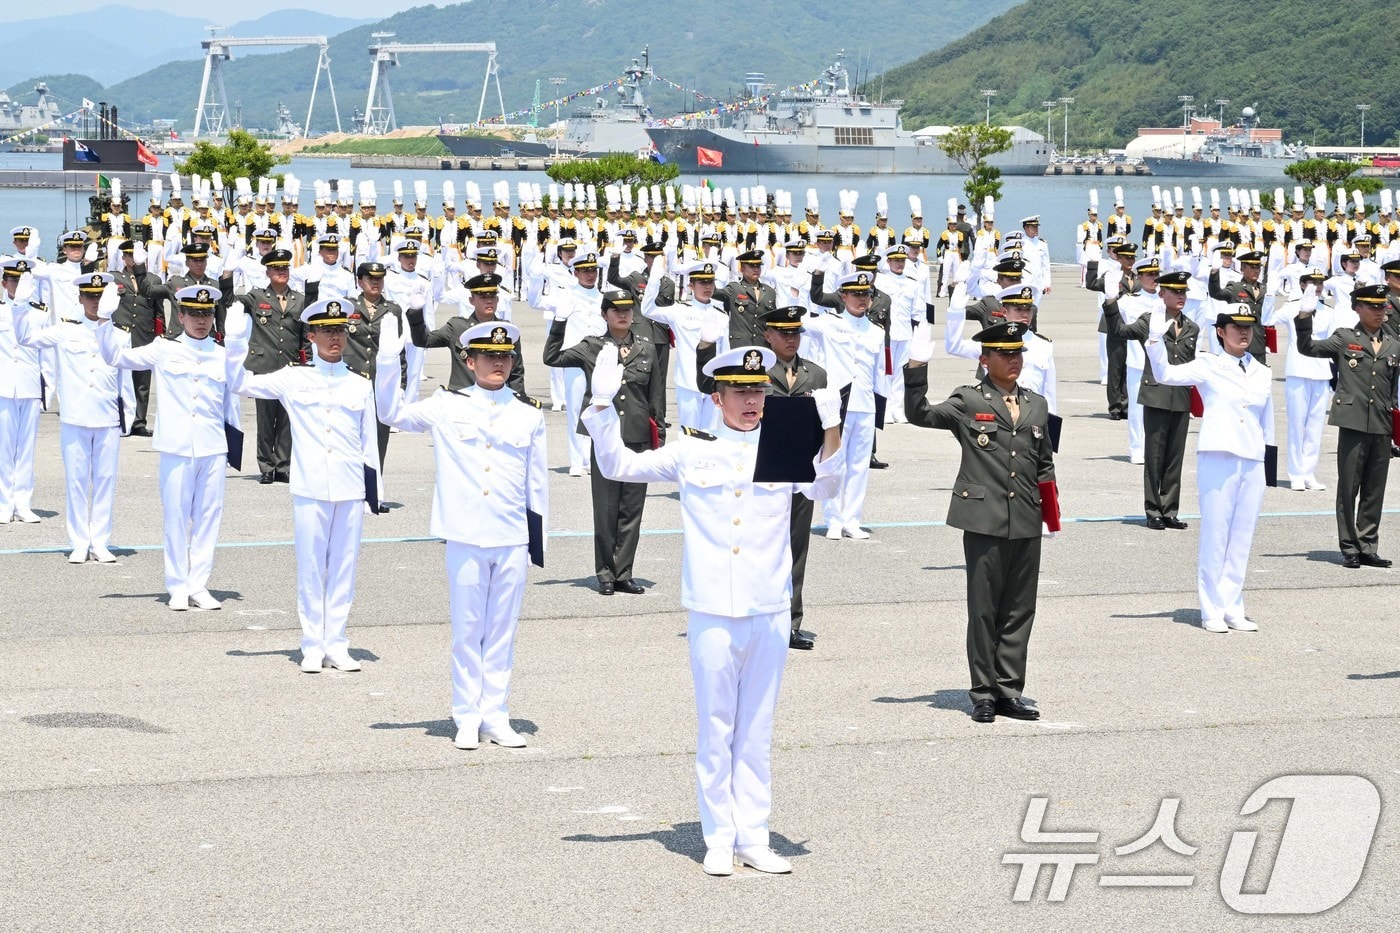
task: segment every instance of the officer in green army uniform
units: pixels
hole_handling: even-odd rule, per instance
[[[1178,519],[1183,464],[1190,419],[1190,386],[1162,386],[1155,380],[1152,367],[1144,368],[1137,398],[1143,409],[1145,514],[1148,529],[1187,529],[1187,523]],[[1165,305],[1169,327],[1163,338],[1171,365],[1183,364],[1195,359],[1200,327],[1183,314],[1190,274],[1184,271],[1164,273],[1158,277],[1160,299]],[[1104,301],[1103,314],[1111,339],[1147,341],[1149,335],[1151,316],[1144,313],[1131,323],[1125,323],[1117,299]]]
[[[664,243],[648,239],[639,250],[647,263],[646,269],[623,276],[619,272],[620,257],[614,254],[610,260],[607,275],[607,283],[617,288],[630,290],[639,305],[649,277],[664,249]],[[669,372],[671,345],[674,339],[670,326],[636,314],[633,329],[643,336],[650,336],[656,355],[658,371],[664,382]],[[656,307],[667,307],[676,303],[676,283],[671,277],[663,275],[656,303]],[[666,415],[665,399],[663,394],[660,419],[664,424]]]
[[[356,279],[360,292],[353,298],[348,317],[348,334],[342,358],[351,371],[363,375],[373,383],[375,374],[380,332],[385,315],[393,314],[400,333],[404,331],[402,307],[384,296],[385,265],[379,262],[363,262],[356,267]],[[381,420],[378,424],[379,479],[382,484],[385,474],[384,467],[391,428]],[[381,493],[378,510],[383,515],[390,510]],[[406,364],[401,359],[401,369]]]
[[[997,293],[1007,288],[1020,285],[1023,277],[1025,266],[1024,260],[1018,257],[1008,257],[995,264],[992,269],[996,276],[996,289],[973,302],[968,303],[965,308],[965,319],[984,326],[1001,314],[1001,303]]]
[[[158,278],[148,272],[143,248],[138,258],[135,241],[125,240],[117,247],[120,258],[109,261],[110,271],[119,295],[119,305],[113,317],[115,325],[131,333],[131,347],[137,348],[149,345],[159,336],[156,327],[156,313],[147,295],[149,282],[158,283]],[[151,382],[151,370],[131,370],[131,377],[135,394],[135,412],[130,427],[130,433],[135,436],[151,437],[153,433],[147,425]]]
[[[990,723],[999,715],[1025,720],[1039,719],[1040,711],[1022,701],[1028,644],[1035,616],[1041,551],[1042,495],[1054,497],[1054,467],[1046,399],[1019,386],[1025,323],[1003,322],[982,330],[973,338],[982,344],[981,363],[988,373],[980,384],[958,387],[946,401],[932,407],[927,400],[927,361],[932,353],[932,335],[916,335],[905,371],[906,411],[910,424],[951,431],[963,449],[947,520],[949,526],[962,529],[967,572],[968,629],[967,644],[974,722]]]
[[[1212,270],[1208,280],[1208,292],[1211,298],[1229,304],[1249,304],[1256,320],[1248,351],[1259,363],[1267,363],[1266,328],[1262,325],[1265,290],[1261,278],[1264,254],[1257,251],[1245,251],[1236,256],[1241,278],[1231,281],[1222,282],[1222,269]]]
[[[1109,254],[1118,261],[1118,266],[1111,266],[1086,288],[1105,294],[1105,302],[1118,299],[1125,295],[1136,293],[1140,287],[1133,267],[1137,252],[1137,246],[1122,238],[1110,238],[1108,242]],[[1109,335],[1105,317],[1101,317],[1098,324],[1098,332],[1107,335],[1106,346],[1108,376],[1106,392],[1109,420],[1125,420],[1128,414],[1127,371],[1127,340]]]
[[[764,320],[767,314],[776,308],[777,296],[772,287],[760,281],[764,257],[763,250],[752,250],[737,255],[740,277],[714,293],[714,299],[729,316],[729,348],[764,345]]]
[[[252,324],[245,367],[252,374],[272,373],[288,365],[309,360],[309,343],[301,316],[306,306],[304,294],[290,287],[291,251],[274,248],[260,259],[268,277],[268,287],[253,289],[241,298]],[[290,482],[291,427],[289,418],[281,400],[260,398],[255,401],[257,420],[257,457],[261,483]]]
[[[1389,567],[1393,562],[1376,554],[1391,452],[1392,414],[1400,356],[1400,340],[1385,333],[1386,285],[1368,285],[1353,290],[1350,299],[1359,319],[1355,328],[1339,328],[1324,340],[1314,340],[1312,314],[1316,307],[1316,295],[1305,296],[1296,320],[1299,353],[1335,362],[1337,383],[1329,422],[1339,428],[1338,445],[1337,522],[1344,567]]]
[[[448,388],[451,392],[476,385],[475,373],[467,364],[469,354],[460,343],[461,334],[480,324],[496,321],[502,277],[494,273],[475,275],[464,283],[472,310],[469,315],[454,315],[434,330],[427,331],[423,309],[406,309],[405,313],[412,345],[425,349],[445,347],[452,353]],[[519,395],[525,395],[523,355],[521,349],[521,341],[517,339],[512,350],[513,362],[506,386]]]
[[[666,431],[660,412],[666,389],[665,374],[659,369],[652,340],[632,329],[636,300],[631,290],[604,290],[601,305],[608,332],[601,336],[587,336],[567,349],[562,348],[568,321],[554,320],[546,340],[543,359],[545,366],[583,369],[586,385],[590,385],[600,351],[613,346],[623,368],[621,389],[610,401],[618,414],[624,446],[639,453],[663,445]],[[606,477],[592,454],[590,472],[595,538],[595,566],[600,595],[609,596],[617,591],[640,595],[646,590],[633,580],[632,574],[646,496],[647,484],[615,481]],[[588,434],[581,422],[575,427],[579,433]]]

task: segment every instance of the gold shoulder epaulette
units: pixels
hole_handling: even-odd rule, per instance
[[[712,441],[717,439],[715,435],[709,433],[695,428],[682,426],[682,431],[686,436],[693,437],[701,440]]]
[[[522,392],[516,392],[515,397],[520,401],[537,409],[541,409],[542,405],[540,401]]]

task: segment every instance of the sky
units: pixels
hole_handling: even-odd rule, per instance
[[[280,9],[306,9],[334,15],[355,18],[381,18],[417,6],[441,5],[458,0],[438,0],[437,4],[430,0],[239,0],[236,6],[240,20],[254,19]],[[11,21],[48,17],[91,10],[110,5],[169,12],[188,17],[200,15],[198,6],[192,7],[187,0],[47,0],[41,4],[13,4],[14,8],[6,10],[5,19]]]

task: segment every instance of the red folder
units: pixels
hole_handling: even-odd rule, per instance
[[[1038,486],[1041,497],[1041,503],[1042,519],[1050,532],[1059,532],[1061,528],[1061,522],[1057,486],[1054,481],[1039,482]]]
[[[1400,446],[1400,409],[1392,409],[1391,415],[1392,417],[1392,443]]]
[[[1273,326],[1265,326],[1266,347],[1269,353],[1278,353],[1278,334],[1277,327]]]
[[[650,418],[649,422],[651,439],[650,439],[651,449],[655,450],[662,446],[660,436],[659,426],[655,418]]]
[[[1204,407],[1203,400],[1196,386],[1190,386],[1190,415],[1197,418],[1203,417],[1204,411]]]
[[[893,375],[894,371],[892,357],[892,349],[887,345],[884,350],[885,364],[885,375]]]

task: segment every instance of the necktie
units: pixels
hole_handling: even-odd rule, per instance
[[[1016,395],[1003,396],[1003,399],[1010,413],[1013,425],[1019,418],[1019,404]]]
[[[1242,371],[1243,372],[1248,373],[1247,364],[1244,358],[1239,359],[1239,365]]]
[[[797,374],[794,366],[786,369],[786,375],[787,387],[791,390],[795,385]]]

